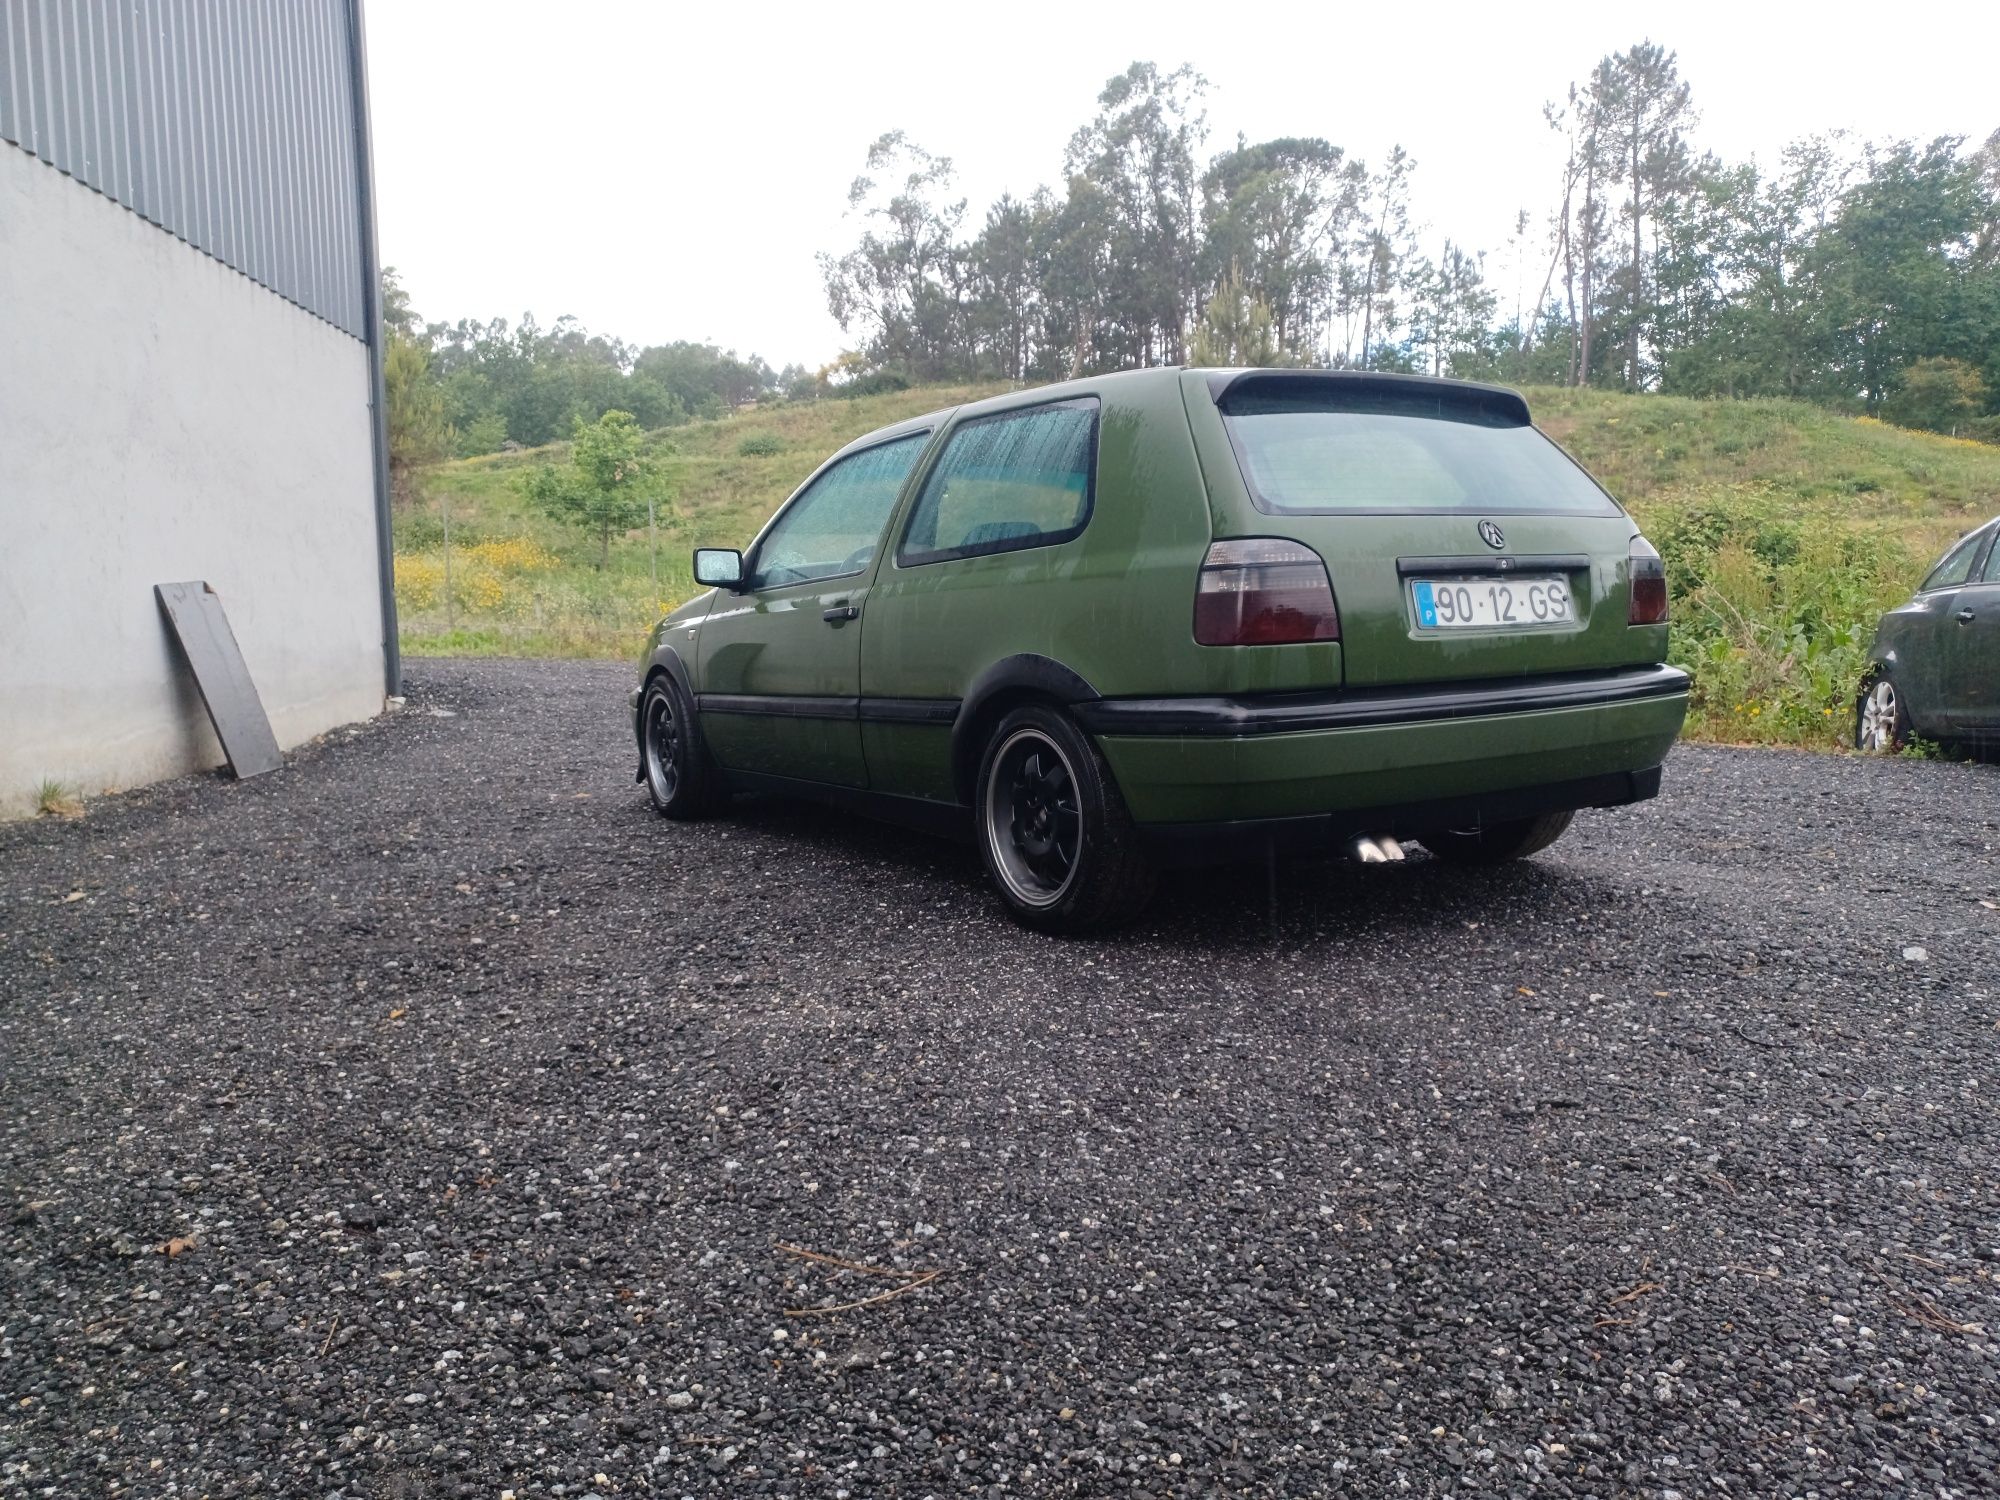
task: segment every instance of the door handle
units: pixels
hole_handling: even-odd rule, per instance
[[[822,620],[830,624],[836,624],[858,618],[861,608],[857,605],[849,604],[822,610]]]
[[[1956,612],[1955,619],[1961,625],[1972,623],[1976,617],[1975,611],[1969,608],[1964,608]]]

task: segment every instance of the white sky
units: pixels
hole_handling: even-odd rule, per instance
[[[1432,250],[1447,237],[1493,253],[1487,269],[1511,314],[1516,276],[1502,249],[1518,207],[1545,215],[1560,157],[1539,111],[1605,54],[1647,37],[1676,50],[1699,112],[1698,146],[1771,162],[1790,138],[1839,127],[1865,137],[1985,136],[2000,125],[2000,3],[1954,0],[1906,14],[1835,4],[1706,3],[1493,5],[1071,4],[620,4],[607,0],[372,0],[367,13],[381,248],[428,319],[577,315],[590,329],[645,344],[686,337],[817,367],[849,343],[826,311],[814,252],[847,248],[859,230],[844,217],[846,191],[874,137],[895,127],[955,163],[972,225],[997,193],[1059,184],[1063,148],[1107,79],[1138,57],[1168,69],[1187,61],[1208,78],[1209,148],[1281,135],[1318,135],[1373,163],[1399,141],[1416,157],[1413,210]]]

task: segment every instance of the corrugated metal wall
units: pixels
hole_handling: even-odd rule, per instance
[[[363,247],[347,0],[0,0],[0,135],[357,338],[367,338]]]

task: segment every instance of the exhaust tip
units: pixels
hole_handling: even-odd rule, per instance
[[[1347,851],[1349,857],[1361,863],[1399,862],[1405,860],[1405,852],[1400,841],[1387,835],[1372,836],[1362,835],[1356,837],[1349,845]]]

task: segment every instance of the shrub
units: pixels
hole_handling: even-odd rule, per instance
[[[458,431],[455,447],[458,457],[480,456],[500,451],[507,440],[508,435],[504,419],[497,411],[479,415]]]
[[[1766,743],[1843,744],[1855,695],[1865,671],[1879,613],[1904,597],[1920,565],[1897,535],[1882,526],[1853,526],[1825,516],[1797,517],[1782,514],[1766,492],[1723,489],[1649,511],[1647,531],[1666,556],[1674,598],[1671,654],[1695,679],[1692,712],[1695,728],[1723,738]]]
[[[743,457],[766,457],[778,455],[785,450],[785,444],[774,434],[761,432],[747,435],[737,445],[737,455]]]

